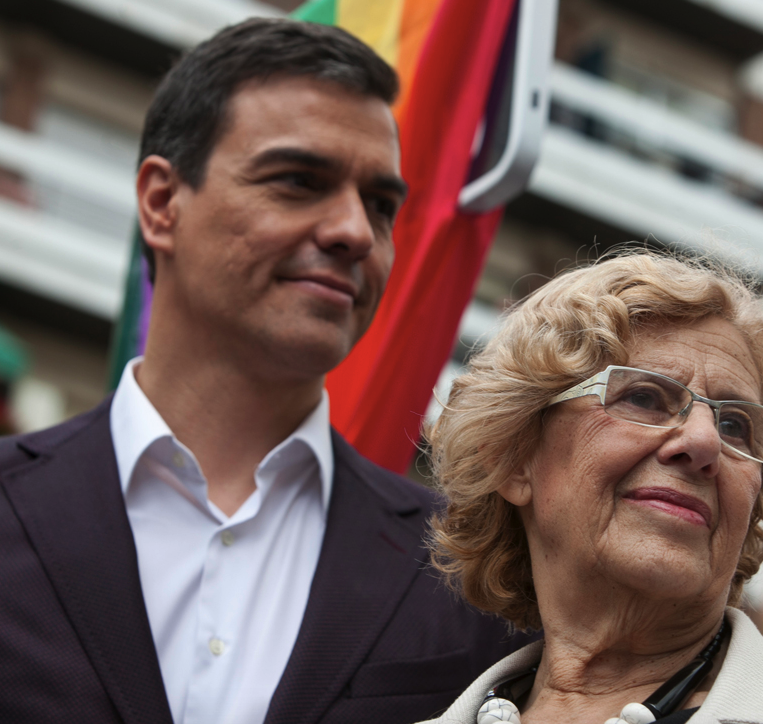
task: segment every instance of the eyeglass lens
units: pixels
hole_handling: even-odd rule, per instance
[[[688,390],[676,382],[646,371],[622,369],[613,369],[610,374],[605,397],[605,408],[610,416],[644,425],[673,428],[681,425],[685,420],[691,407],[692,397]],[[728,402],[721,405],[716,414],[717,426],[720,438],[727,445],[755,459],[763,460],[763,407],[753,403],[737,402]]]

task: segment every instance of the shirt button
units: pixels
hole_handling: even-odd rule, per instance
[[[172,457],[172,461],[175,467],[182,468],[185,466],[185,459],[183,455],[180,451],[176,451]]]
[[[223,641],[217,638],[212,638],[209,642],[209,648],[212,654],[216,656],[219,656],[223,654],[225,649],[225,645]]]
[[[229,530],[224,530],[221,534],[221,539],[224,546],[228,547],[232,546],[235,541],[235,537],[233,533]]]

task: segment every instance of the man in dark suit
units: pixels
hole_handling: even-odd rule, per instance
[[[426,718],[449,704],[475,675],[519,644],[500,622],[482,617],[456,601],[427,569],[422,537],[434,500],[429,492],[364,460],[330,428],[323,376],[343,359],[371,322],[393,263],[392,227],[406,190],[400,175],[396,129],[389,107],[398,88],[394,72],[365,46],[338,29],[279,21],[251,21],[225,30],[186,56],[161,85],[146,120],[137,185],[140,221],[155,282],[152,318],[145,356],[129,364],[114,396],[92,412],[54,429],[0,441],[0,722],[300,724],[354,722],[401,724]]]

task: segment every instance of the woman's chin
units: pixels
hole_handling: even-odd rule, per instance
[[[713,560],[710,529],[689,516],[678,515],[674,512],[624,501],[626,506],[620,509],[597,551],[597,567],[604,576],[610,576],[622,585],[641,591],[651,599],[658,596],[668,599],[687,596],[695,596],[712,589],[720,592],[726,587],[728,571],[720,575]]]
[[[617,583],[622,590],[629,592],[637,592],[643,599],[652,601],[685,600],[697,601],[698,597],[711,599],[722,596],[728,585],[727,581],[720,581],[714,573],[706,555],[701,555],[696,551],[663,539],[640,541],[635,550],[625,555],[615,555],[610,561],[602,560],[604,578]]]

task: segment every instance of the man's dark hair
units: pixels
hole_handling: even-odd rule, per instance
[[[228,102],[241,84],[252,79],[264,80],[273,76],[305,76],[330,81],[361,95],[376,96],[388,104],[394,102],[399,86],[395,71],[371,49],[355,37],[337,27],[280,19],[252,19],[224,29],[186,54],[164,78],[147,113],[141,143],[139,163],[153,153],[168,160],[184,182],[196,190],[203,184],[208,159],[215,145],[226,129]],[[143,250],[149,265],[152,281],[154,276],[153,251],[143,243]]]

